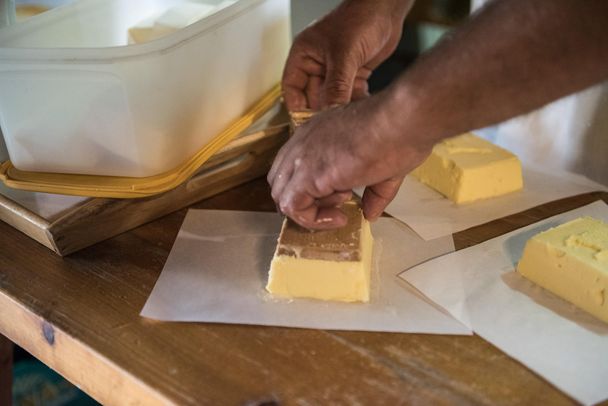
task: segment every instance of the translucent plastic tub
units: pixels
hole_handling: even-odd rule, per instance
[[[147,17],[175,4],[179,0],[83,0],[50,11],[20,24],[0,30],[0,123],[11,161],[20,170],[45,172],[136,177],[146,177],[169,171],[191,157],[278,83],[289,46],[289,0],[241,0],[196,23],[158,40],[136,45],[126,45],[128,29]],[[219,4],[224,0],[207,0]]]

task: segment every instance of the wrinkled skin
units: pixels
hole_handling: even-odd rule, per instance
[[[279,153],[268,176],[273,198],[281,211],[303,226],[313,229],[340,227],[346,220],[338,207],[350,197],[352,188],[366,186],[363,201],[364,215],[371,220],[377,218],[395,195],[404,176],[423,161],[435,143],[445,138],[494,124],[538,108],[554,100],[608,79],[608,0],[587,0],[583,2],[568,0],[491,0],[467,21],[423,55],[383,92],[367,97],[367,79],[371,71],[392,52],[401,33],[401,23],[411,4],[412,0],[346,0],[333,12],[306,30],[296,39],[285,68],[283,82],[285,100],[290,110],[309,108],[323,111],[298,130]]]
[[[400,174],[390,173],[388,161],[397,164],[401,161],[389,147],[390,141],[383,135],[392,133],[381,111],[376,108],[378,100],[369,100],[355,104],[326,111],[301,128],[279,154],[268,178],[273,190],[272,194],[281,211],[293,217],[302,225],[311,228],[331,228],[343,225],[345,218],[337,207],[350,198],[354,187],[368,185],[363,202],[366,218],[375,219],[397,192],[407,170],[399,170]],[[330,14],[304,31],[296,38],[285,67],[283,81],[284,98],[290,112],[307,109],[318,110],[344,105],[353,100],[361,100],[369,96],[367,82],[371,72],[395,50],[402,33],[403,20],[410,2],[357,0],[345,2]],[[385,156],[384,162],[375,162],[377,156]],[[291,179],[296,167],[298,176]],[[299,185],[307,185],[305,190],[300,190]],[[302,183],[302,176],[309,178]]]
[[[319,110],[328,106],[341,105],[368,95],[367,81],[372,71],[394,52],[401,36],[403,23],[410,1],[396,0],[353,0],[346,1],[331,13],[299,34],[295,40],[286,63],[282,83],[285,101],[290,112],[306,109]]]
[[[394,197],[405,175],[421,163],[430,152],[431,146],[424,142],[402,142],[410,135],[397,133],[390,126],[390,121],[387,117],[388,108],[382,105],[385,98],[382,94],[319,113],[314,119],[302,126],[279,152],[268,178],[272,186],[272,195],[282,212],[291,216],[297,222],[305,227],[319,229],[338,227],[345,224],[346,219],[337,206],[350,198],[352,189],[368,185],[363,196],[363,208],[366,218],[373,220],[382,214],[385,207]]]

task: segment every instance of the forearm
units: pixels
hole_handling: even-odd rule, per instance
[[[415,0],[344,0],[337,8],[337,10],[344,8],[356,7],[360,7],[363,5],[369,5],[369,12],[379,12],[394,16],[403,19],[411,8],[415,2]]]
[[[602,0],[499,0],[491,3],[420,59],[392,85],[384,95],[389,100],[387,109],[394,126],[407,132],[418,131],[421,142],[433,143],[445,137],[493,124],[540,107],[547,103],[608,78],[608,1]]]

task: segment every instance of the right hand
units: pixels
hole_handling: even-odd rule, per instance
[[[307,109],[318,110],[337,105],[341,105],[368,96],[367,80],[375,68],[393,53],[398,43],[402,33],[403,20],[413,1],[409,0],[346,0],[332,12],[300,33],[295,39],[285,66],[282,82],[285,102],[289,111],[297,111]]]
[[[302,226],[311,229],[325,229],[341,227],[346,223],[346,218],[338,207],[350,197],[350,191],[354,188],[366,186],[362,201],[362,206],[365,217],[372,221],[378,217],[396,194],[405,175],[425,160],[434,144],[409,108],[415,107],[415,103],[402,103],[389,89],[368,98],[321,112],[299,128],[279,152],[268,175],[268,181],[272,188],[272,196],[281,211]],[[405,116],[407,125],[401,120]]]

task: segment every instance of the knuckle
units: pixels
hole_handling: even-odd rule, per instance
[[[340,77],[336,77],[326,84],[326,89],[329,93],[337,95],[344,95],[350,93],[351,85],[347,79]]]
[[[282,200],[279,200],[279,208],[282,213],[290,217],[293,215],[292,205]]]
[[[271,196],[272,198],[275,202],[278,201],[280,196],[279,196],[277,191],[273,190],[271,192]]]
[[[339,165],[332,165],[328,170],[327,174],[328,180],[334,188],[338,190],[343,190],[349,187],[348,183],[347,175],[347,171]]]
[[[312,194],[319,197],[331,195],[333,191],[332,183],[327,176],[320,176],[314,178],[312,184],[314,190]]]
[[[272,186],[273,185],[274,175],[274,171],[272,170],[268,172],[266,178],[267,183]]]

